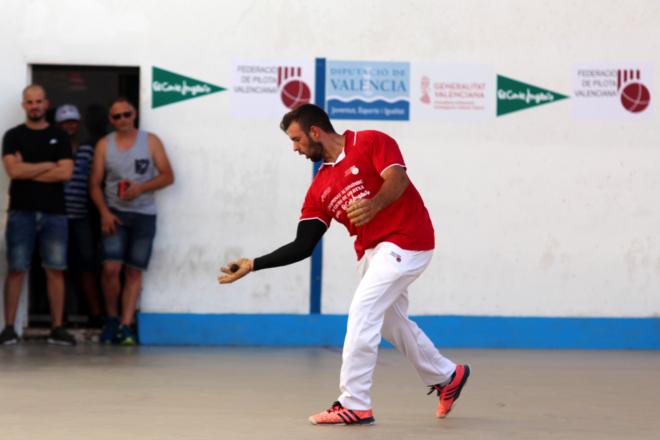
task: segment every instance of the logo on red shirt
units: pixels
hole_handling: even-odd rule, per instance
[[[348,175],[350,174],[355,175],[359,174],[360,171],[358,167],[354,165],[350,167],[344,172],[344,177],[350,176]]]

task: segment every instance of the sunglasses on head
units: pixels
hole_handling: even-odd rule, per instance
[[[133,114],[132,111],[129,111],[125,112],[113,114],[112,113],[111,118],[114,120],[118,120],[122,118],[129,119],[132,115]]]

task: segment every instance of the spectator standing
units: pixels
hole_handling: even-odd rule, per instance
[[[65,296],[64,272],[67,266],[68,225],[65,211],[63,183],[71,178],[73,167],[71,146],[67,134],[48,123],[45,116],[49,103],[43,86],[34,84],[24,88],[22,96],[22,106],[26,114],[26,122],[7,131],[3,138],[3,164],[10,179],[10,198],[6,234],[8,269],[4,287],[5,327],[0,334],[0,345],[14,344],[19,341],[14,325],[23,281],[32,261],[34,246],[38,246],[45,273],[50,307],[52,329],[48,339],[49,344],[64,345],[75,345],[75,338],[63,328]]]
[[[157,135],[135,128],[137,110],[126,98],[118,98],[110,106],[109,117],[115,131],[100,139],[96,146],[90,180],[90,194],[99,211],[101,217],[103,266],[101,280],[108,316],[100,337],[102,343],[118,343],[124,345],[134,345],[137,341],[131,329],[142,284],[142,272],[146,270],[151,256],[153,240],[156,232],[156,208],[154,192],[173,183],[174,175],[163,145]],[[124,271],[124,285],[122,290],[120,278],[122,267]],[[121,298],[121,317],[118,304]]]
[[[93,146],[88,143],[81,143],[79,132],[81,121],[80,112],[76,106],[69,104],[59,106],[55,114],[55,121],[62,130],[68,134],[70,138],[74,161],[73,174],[71,180],[64,184],[65,206],[68,219],[70,261],[80,274],[80,285],[86,299],[90,317],[89,326],[96,328],[101,328],[103,316],[100,293],[98,285],[98,234],[94,219],[91,215],[89,203],[89,178],[94,151]]]

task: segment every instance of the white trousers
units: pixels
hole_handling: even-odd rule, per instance
[[[360,410],[372,409],[370,393],[381,335],[401,351],[412,364],[425,385],[442,384],[448,382],[456,367],[454,363],[440,354],[431,341],[414,322],[408,318],[408,286],[427,268],[432,256],[432,251],[408,251],[388,242],[383,242],[374,248],[367,250],[360,262],[359,268],[362,278],[355,293],[349,310],[347,331],[343,348],[343,359],[340,377],[340,386],[341,394],[338,400],[346,408]]]

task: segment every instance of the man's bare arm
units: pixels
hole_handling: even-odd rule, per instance
[[[102,183],[105,171],[105,152],[107,148],[107,143],[104,138],[99,140],[95,149],[89,180],[89,191],[91,200],[95,204],[101,215],[109,213],[109,210],[106,203],[102,188]]]
[[[8,154],[3,156],[3,163],[6,171],[10,179],[19,180],[34,180],[35,177],[41,174],[49,171],[55,168],[57,164],[53,162],[45,162],[31,163],[23,162],[22,157],[18,154]]]
[[[89,187],[90,197],[97,208],[101,217],[101,225],[102,233],[106,235],[115,233],[117,225],[120,224],[119,219],[111,212],[106,203],[102,188],[102,184],[105,172],[105,158],[107,147],[107,143],[106,138],[102,138],[97,144],[95,150],[92,164],[92,168],[89,179]]]
[[[64,159],[58,161],[55,167],[47,171],[36,176],[33,180],[40,182],[47,182],[45,183],[67,181],[71,179],[73,171],[74,164],[72,159]]]

